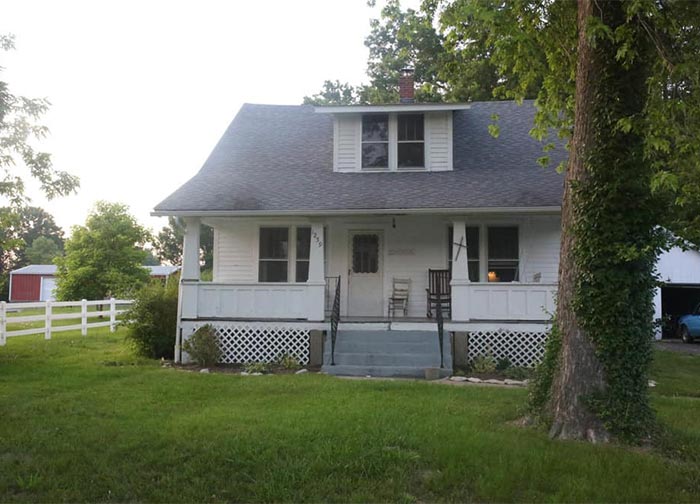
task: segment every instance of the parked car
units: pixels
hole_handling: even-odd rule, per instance
[[[700,338],[700,303],[692,313],[679,317],[678,321],[679,335],[684,343],[692,343],[695,338]]]

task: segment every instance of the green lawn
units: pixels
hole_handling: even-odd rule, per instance
[[[358,501],[681,501],[700,501],[700,400],[697,383],[700,372],[700,358],[659,353],[655,375],[660,384],[654,391],[654,405],[671,432],[662,450],[649,450],[549,441],[545,433],[512,425],[527,398],[525,390],[441,385],[421,382],[345,380],[314,374],[253,377],[185,372],[161,367],[158,363],[135,358],[123,343],[124,333],[98,329],[85,338],[73,333],[56,334],[50,342],[38,336],[12,338],[0,351],[0,501]]]

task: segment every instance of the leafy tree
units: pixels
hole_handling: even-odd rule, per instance
[[[163,227],[158,234],[154,243],[155,250],[160,260],[169,262],[173,265],[182,265],[183,242],[185,227],[179,219],[174,217],[168,217],[168,226]],[[200,258],[204,270],[210,270],[213,266],[213,228],[202,224],[200,232]]]
[[[146,256],[142,264],[145,266],[157,266],[161,264],[160,260],[155,256],[153,250],[147,249],[144,251],[146,252]]]
[[[491,49],[491,59],[498,69],[500,86],[494,92],[508,98],[523,99],[535,85],[541,85],[537,95],[538,112],[532,134],[547,142],[550,127],[570,141],[562,215],[562,243],[555,336],[548,350],[547,371],[540,374],[533,396],[533,410],[548,423],[552,437],[598,441],[614,436],[635,441],[649,435],[655,422],[647,391],[647,373],[652,354],[654,266],[659,251],[668,243],[658,224],[674,229],[686,229],[697,223],[700,137],[700,61],[697,57],[700,41],[700,3],[684,1],[539,1],[458,0],[442,3],[441,30],[463,40],[478,40]]]
[[[102,299],[110,295],[116,297],[129,296],[148,281],[149,277],[147,270],[142,265],[147,255],[142,247],[149,237],[148,232],[129,214],[126,206],[118,203],[98,202],[87,218],[84,226],[75,226],[72,230],[72,235],[65,243],[65,256],[57,258],[57,297],[62,300],[91,299]]]
[[[25,253],[27,260],[30,264],[52,264],[55,258],[61,255],[62,252],[56,242],[44,236],[38,236],[26,250]]]
[[[32,99],[12,94],[6,82],[0,80],[0,197],[10,202],[13,208],[21,207],[27,200],[25,193],[25,179],[17,169],[17,164],[22,163],[27,169],[30,177],[38,181],[41,189],[48,198],[66,195],[75,191],[79,184],[77,178],[63,171],[57,170],[53,167],[49,153],[39,151],[32,145],[32,141],[44,138],[48,132],[47,128],[36,123],[48,109],[50,103],[45,99]],[[14,50],[14,36],[0,35],[0,50]]]
[[[379,18],[370,21],[371,31],[364,43],[369,50],[367,72],[370,83],[355,87],[335,81],[326,81],[321,92],[304,98],[304,103],[316,105],[337,105],[363,103],[395,103],[399,101],[398,81],[401,69],[408,67],[415,68],[414,78],[417,87],[416,100],[420,102],[456,101],[461,102],[494,99],[493,91],[499,85],[505,85],[502,76],[500,82],[496,66],[491,61],[491,46],[485,43],[488,33],[471,34],[475,39],[464,40],[456,31],[444,33],[437,29],[438,20],[443,10],[436,1],[424,1],[420,9],[402,9],[399,0],[389,0],[381,10]],[[534,96],[537,87],[534,83],[529,94]],[[448,14],[456,19],[457,15],[453,10]]]

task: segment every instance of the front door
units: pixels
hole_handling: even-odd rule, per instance
[[[381,233],[377,231],[351,231],[349,238],[350,247],[348,276],[349,280],[348,307],[348,315],[362,317],[381,317],[383,312],[382,265],[382,241]]]

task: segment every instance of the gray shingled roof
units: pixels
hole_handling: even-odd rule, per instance
[[[236,116],[199,172],[191,179],[155,207],[157,213],[177,212],[278,211],[298,211],[408,209],[455,209],[495,207],[556,207],[560,205],[563,191],[563,177],[552,168],[543,168],[535,161],[542,155],[542,144],[529,137],[535,110],[531,101],[519,106],[512,102],[476,102],[467,110],[454,111],[454,170],[449,172],[375,173],[333,173],[333,125],[331,116],[317,113],[309,106],[244,105]],[[494,139],[486,130],[493,114],[499,114],[500,136]],[[560,146],[552,154],[554,165],[566,156],[565,150]]]

